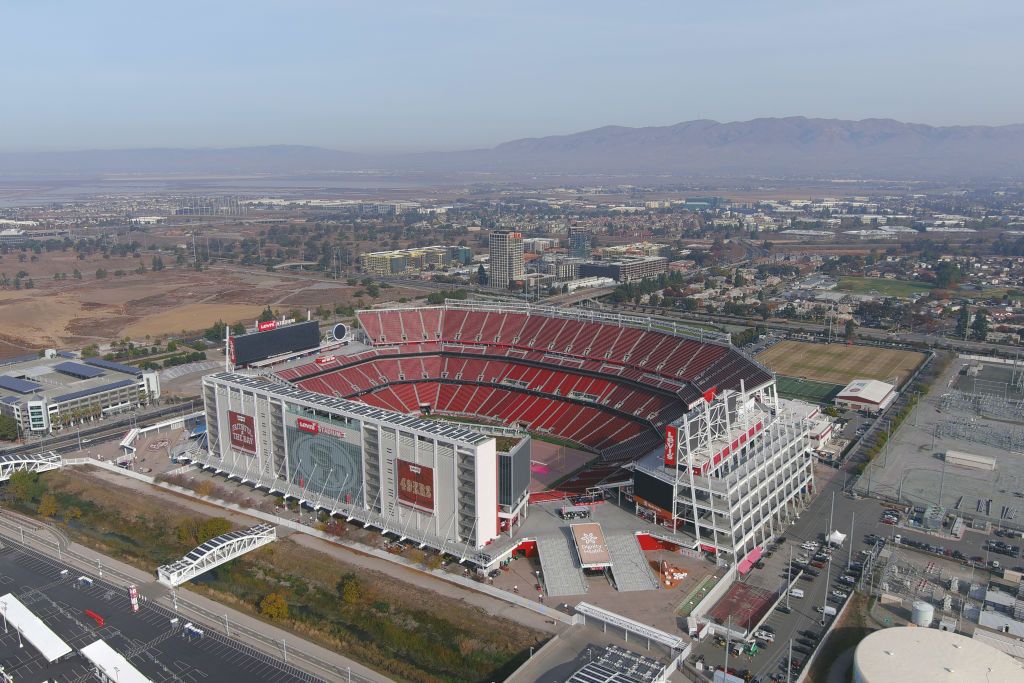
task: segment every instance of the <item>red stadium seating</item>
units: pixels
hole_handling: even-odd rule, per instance
[[[325,364],[312,362],[277,372],[280,377],[311,391],[360,401],[386,409],[415,414],[428,404],[433,412],[456,414],[494,423],[523,426],[532,431],[554,435],[602,454],[601,463],[577,475],[562,490],[581,492],[595,483],[624,476],[619,467],[658,447],[662,439],[662,427],[682,415],[709,387],[751,389],[771,379],[769,373],[732,348],[663,332],[546,314],[430,307],[398,310],[360,311],[357,317],[375,348]]]

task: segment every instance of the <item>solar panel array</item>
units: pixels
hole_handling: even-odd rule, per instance
[[[661,678],[666,666],[653,658],[638,655],[622,648],[611,645],[590,662],[575,673],[568,679],[567,683],[653,683]]]
[[[375,420],[416,430],[447,439],[477,445],[486,441],[489,437],[483,434],[451,423],[427,420],[397,412],[385,410],[355,401],[330,397],[293,386],[287,386],[258,377],[252,377],[231,373],[218,373],[212,376],[253,390],[259,390],[276,395],[303,401],[316,407],[339,410],[356,416]]]
[[[137,383],[132,380],[122,380],[120,381],[91,388],[73,392],[54,397],[51,401],[58,403],[109,391],[127,386],[133,386]]]
[[[56,364],[53,369],[63,374],[82,379],[91,379],[104,375],[103,369],[69,361]]]
[[[92,366],[126,374],[137,375],[141,372],[139,368],[116,362],[110,361],[100,358],[85,359],[85,363]]]
[[[0,376],[0,389],[4,389],[22,394],[26,394],[34,392],[43,386],[39,383],[14,377],[6,376]]]

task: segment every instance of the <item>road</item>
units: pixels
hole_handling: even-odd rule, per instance
[[[798,322],[774,318],[763,321],[759,319],[715,314],[685,313],[630,305],[608,305],[609,309],[625,313],[640,313],[684,321],[691,321],[720,324],[742,325],[748,327],[758,325],[771,329],[802,333],[827,334],[828,325],[814,323]],[[908,344],[923,344],[933,347],[972,352],[990,352],[994,350],[1011,357],[1021,352],[1020,347],[991,343],[952,339],[933,334],[910,332],[892,332],[862,327],[857,329],[857,337],[863,340]],[[843,332],[832,329],[835,338],[840,338]]]
[[[29,437],[20,444],[0,449],[0,454],[10,454],[33,453],[50,450],[60,453],[80,450],[78,446],[79,440],[93,442],[104,441],[114,438],[121,438],[131,427],[142,427],[154,424],[169,417],[182,415],[201,409],[201,403],[198,398],[194,401],[189,401],[161,406],[108,419],[79,428],[68,428],[54,435],[42,438]]]

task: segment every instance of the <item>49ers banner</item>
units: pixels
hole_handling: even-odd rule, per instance
[[[664,461],[665,466],[674,468],[676,463],[678,444],[678,427],[669,424],[665,429],[665,438]]]
[[[257,444],[254,418],[248,415],[228,410],[230,443],[233,447],[239,450],[252,454],[257,454]]]
[[[401,503],[426,512],[433,513],[434,509],[433,476],[433,469],[422,465],[418,465],[396,458],[396,464],[398,484],[398,498]]]

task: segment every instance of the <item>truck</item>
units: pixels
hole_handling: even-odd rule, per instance
[[[789,595],[795,598],[804,598],[804,590],[795,588],[790,590]]]

